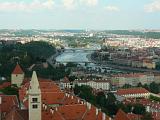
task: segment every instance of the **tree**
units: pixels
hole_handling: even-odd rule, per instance
[[[0,90],[1,92],[7,95],[17,95],[18,97],[18,88],[14,85],[12,86],[10,86]]]
[[[128,88],[132,88],[132,85],[128,84],[124,84],[122,87],[122,88],[127,89]]]
[[[106,97],[104,93],[105,92],[98,92],[96,96],[96,104],[97,104],[102,107],[104,107],[106,102]]]
[[[156,93],[154,94],[158,94],[160,91],[160,85],[159,85],[154,82],[152,82],[149,86],[151,92]]]
[[[133,109],[133,113],[137,114],[141,114],[141,115],[145,114],[146,111],[144,106],[141,104],[136,104],[132,107],[135,107]]]
[[[107,96],[106,104],[115,104],[116,100],[116,98],[113,93],[108,93]]]
[[[75,76],[69,76],[69,81],[72,82],[76,79],[78,78]]]
[[[124,110],[122,107],[122,111],[123,110],[127,113],[133,112],[132,111],[132,107],[134,107],[130,104],[126,105],[125,104]]]

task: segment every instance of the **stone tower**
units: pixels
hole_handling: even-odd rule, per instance
[[[19,87],[20,87],[24,79],[24,73],[19,64],[17,62],[17,64],[11,75],[11,84],[14,84],[18,86]]]
[[[35,71],[33,71],[32,77],[30,83],[28,94],[29,98],[29,120],[41,120],[41,104],[42,106],[41,99],[41,92],[38,79]]]

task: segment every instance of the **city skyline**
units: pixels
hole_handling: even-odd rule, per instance
[[[94,29],[98,30],[111,29],[160,29],[160,24],[158,24],[160,20],[160,0],[102,0],[16,0],[12,1],[8,0],[0,0],[0,16],[1,20],[0,25],[0,29]]]

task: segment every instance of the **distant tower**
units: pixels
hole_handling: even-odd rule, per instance
[[[28,93],[29,99],[29,120],[41,120],[41,103],[42,105],[41,100],[41,92],[38,79],[35,71],[33,71],[32,77],[30,82],[29,91],[29,95]]]
[[[24,79],[24,73],[19,64],[17,62],[17,64],[11,75],[11,83],[14,84],[15,84],[19,87],[20,87]]]

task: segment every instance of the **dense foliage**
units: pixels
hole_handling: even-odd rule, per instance
[[[132,104],[132,105],[130,104],[126,105],[116,100],[116,98],[113,93],[107,93],[105,94],[104,92],[100,92],[95,94],[93,93],[93,89],[91,87],[82,85],[83,86],[80,86],[76,85],[74,89],[74,93],[78,96],[94,105],[98,107],[104,112],[111,116],[116,114],[119,109],[121,109],[127,113],[131,113],[132,111],[132,113],[144,115],[146,113],[145,108],[145,107],[139,104]]]
[[[146,32],[136,31],[122,30],[109,30],[104,32],[107,34],[112,34],[125,35],[132,35],[146,38],[150,38],[159,39],[160,37],[160,33],[158,32]]]
[[[2,94],[11,95],[17,95],[18,97],[18,88],[15,86],[11,86],[7,87],[3,89],[0,90],[0,92],[4,93]]]
[[[18,61],[24,69],[25,68],[31,67],[29,66],[38,62],[42,62],[46,61],[47,58],[52,55],[55,54],[55,47],[46,42],[38,41],[40,42],[32,42],[24,44],[16,43],[18,44],[5,44],[1,45],[0,52],[0,76],[8,77],[12,71],[15,66]]]

